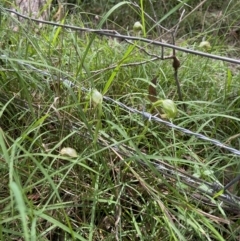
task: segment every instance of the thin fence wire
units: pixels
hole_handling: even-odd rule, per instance
[[[102,29],[81,28],[81,27],[71,25],[61,24],[55,22],[47,21],[31,18],[18,12],[11,9],[5,8],[1,8],[5,11],[9,12],[18,16],[34,22],[55,26],[61,27],[66,29],[70,29],[75,31],[79,31],[92,33],[104,36],[108,36],[118,38],[124,40],[132,40],[139,41],[154,45],[172,49],[179,50],[178,51],[187,53],[200,56],[222,61],[236,64],[240,64],[240,60],[232,58],[226,57],[221,56],[203,52],[197,51],[189,48],[185,48],[170,44],[158,41],[140,37],[125,35],[118,33],[116,30]]]

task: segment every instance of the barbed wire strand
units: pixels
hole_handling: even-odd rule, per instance
[[[166,161],[162,160],[155,159],[155,161],[149,161],[151,160],[146,161],[141,159],[135,159],[142,165],[148,167],[151,165],[155,167],[157,171],[166,177],[172,178],[185,184],[189,187],[193,189],[195,194],[196,191],[202,195],[204,194],[207,198],[213,197],[216,192],[222,189],[222,185],[217,181],[210,183],[200,178],[195,177],[168,164]],[[101,135],[99,136],[100,145],[108,146],[110,149],[114,149],[118,153],[127,157],[135,156],[135,151],[128,146],[121,144],[121,145],[113,143],[110,141],[106,143],[106,139],[102,140]],[[240,209],[240,197],[228,192],[218,195],[218,200],[222,201],[225,205],[229,205],[231,209],[236,208],[234,210],[239,213]],[[216,205],[216,200],[210,199],[210,205]],[[141,152],[144,157],[146,154]],[[192,197],[194,198],[194,193]]]
[[[108,101],[114,102],[116,104],[131,112],[132,113],[137,113],[141,115],[150,121],[152,120],[156,122],[161,123],[167,126],[175,129],[181,132],[185,133],[189,135],[195,136],[197,138],[210,142],[215,145],[221,148],[223,148],[239,156],[240,156],[240,151],[231,147],[228,146],[215,139],[210,138],[202,134],[194,132],[188,129],[183,128],[172,123],[159,118],[149,113],[144,111],[140,111],[136,109],[130,107],[118,101],[106,96],[103,97],[103,98]]]

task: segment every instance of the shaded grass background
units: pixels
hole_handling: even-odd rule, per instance
[[[103,116],[99,116],[97,111],[89,101],[89,97],[80,87],[95,88],[102,92],[115,70],[109,69],[96,74],[96,71],[114,64],[119,65],[125,55],[124,63],[134,63],[151,58],[136,48],[129,51],[129,44],[108,38],[96,36],[79,33],[47,26],[37,33],[29,26],[20,26],[19,32],[13,33],[9,27],[10,15],[4,11],[1,29],[1,64],[0,75],[1,95],[5,96],[9,102],[1,101],[0,161],[2,178],[0,208],[1,213],[0,240],[12,240],[22,238],[26,240],[224,240],[237,240],[239,236],[239,225],[234,213],[222,211],[221,206],[213,207],[192,201],[187,193],[188,189],[181,184],[162,176],[151,166],[147,169],[136,161],[141,158],[147,163],[154,157],[165,160],[170,164],[210,182],[217,179],[224,184],[239,173],[239,158],[209,144],[162,126],[144,121],[141,116],[129,113],[110,103],[103,102]],[[237,67],[224,63],[182,53],[176,53],[182,64],[179,74],[184,100],[188,109],[186,114],[182,109],[178,98],[170,60],[158,61],[134,67],[120,67],[105,94],[134,108],[149,110],[148,87],[152,78],[159,74],[157,89],[160,98],[168,98],[176,101],[179,108],[179,116],[174,120],[175,124],[217,139],[239,149],[239,139],[237,135],[239,131],[239,75]],[[184,35],[180,44],[196,49],[204,36],[210,36],[209,40],[213,46],[212,53],[217,54],[233,53],[238,51],[237,45],[223,45],[223,38],[213,35],[217,39],[212,42],[211,33],[206,29],[195,36],[193,31]],[[111,144],[119,145],[124,144],[135,150],[127,157],[111,148]],[[59,153],[63,147],[71,147],[77,150],[78,158],[63,157]],[[238,3],[232,2],[225,9],[225,16],[231,16]],[[142,43],[138,43],[154,53],[160,54],[160,49]],[[69,24],[74,18],[74,24],[82,24],[81,20],[71,15],[64,21]],[[66,78],[74,83],[75,87],[65,86],[59,78]],[[48,75],[31,70],[24,62],[48,73]],[[220,24],[216,26],[216,31],[227,28]],[[98,132],[96,126],[100,119],[102,127]],[[231,191],[238,195],[238,184]],[[98,135],[98,143],[93,141],[95,135]],[[117,15],[118,6],[111,16]],[[146,30],[153,23],[146,23]],[[227,26],[236,24],[232,21]]]

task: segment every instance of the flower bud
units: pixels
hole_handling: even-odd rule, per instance
[[[172,100],[168,99],[164,99],[166,100],[159,100],[153,103],[153,106],[156,107],[160,106],[161,107],[163,112],[165,113],[160,116],[163,118],[172,119],[176,117],[177,116],[177,112],[178,112],[177,108],[175,104]]]
[[[172,100],[168,99],[164,99],[166,100],[162,100],[162,105],[161,105],[163,110],[165,114],[168,119],[172,119],[176,117],[177,115],[177,108],[175,104]]]
[[[102,104],[103,100],[103,96],[102,95],[97,89],[93,89],[92,93],[91,98],[92,101],[94,106],[96,106],[100,104]]]
[[[142,24],[138,21],[134,23],[133,30],[136,32],[143,30],[143,28]]]
[[[77,151],[76,153],[75,149],[68,147],[64,148],[62,148],[60,152],[61,155],[63,155],[71,157],[77,157]]]
[[[206,41],[202,41],[199,46],[201,48],[205,49],[207,51],[211,49],[211,47],[210,42]]]

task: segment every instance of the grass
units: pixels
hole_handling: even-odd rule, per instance
[[[208,182],[218,181],[225,185],[239,173],[239,157],[209,143],[184,134],[163,125],[145,120],[141,115],[130,113],[112,102],[103,101],[101,108],[95,107],[90,94],[81,88],[96,89],[105,95],[136,109],[150,111],[152,105],[148,99],[148,87],[154,77],[158,74],[157,91],[159,99],[171,99],[176,103],[179,113],[172,123],[216,139],[239,150],[239,138],[238,134],[240,126],[239,111],[239,74],[236,67],[223,62],[178,52],[177,56],[181,62],[179,77],[187,113],[182,107],[182,103],[178,98],[171,60],[151,61],[145,64],[135,64],[152,58],[138,48],[136,44],[153,53],[160,55],[160,49],[144,43],[137,42],[133,45],[110,38],[95,35],[88,33],[80,33],[56,27],[46,26],[37,33],[32,26],[19,25],[19,32],[13,32],[9,27],[10,14],[3,11],[1,25],[0,108],[0,173],[2,177],[0,207],[0,240],[117,240],[239,240],[239,222],[233,209],[228,210],[218,200],[206,199],[202,203],[198,191],[192,189],[182,182],[180,176],[175,180],[161,174],[152,161],[164,162],[172,167]],[[234,54],[240,50],[235,46],[226,46],[220,36],[215,36],[215,42],[209,37],[213,54]],[[180,44],[186,47],[197,49],[206,33],[211,36],[210,28],[194,36],[192,32],[185,35]],[[122,6],[131,7],[122,2],[110,9],[98,26],[104,26],[108,18],[113,16]],[[82,20],[70,15],[64,20],[68,25],[73,21],[75,25],[82,26]],[[64,147],[76,149],[77,157],[60,154]],[[231,15],[237,4],[232,1],[227,7],[223,19]],[[144,4],[140,8],[138,21],[148,21],[143,18]],[[239,196],[238,183],[229,190]],[[148,33],[149,23],[145,22],[146,33],[154,35],[154,32]],[[61,79],[70,80],[75,85],[71,85]],[[219,24],[217,31],[227,27]],[[134,62],[135,66],[123,66]],[[165,54],[170,55],[167,49]]]

